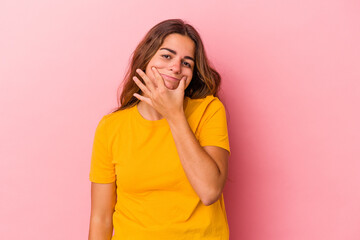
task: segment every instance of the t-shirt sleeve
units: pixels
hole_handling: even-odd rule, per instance
[[[221,101],[216,98],[216,99],[211,102],[207,107],[201,120],[199,132],[199,142],[201,146],[217,146],[226,149],[230,154],[230,149],[228,135],[227,126],[226,113],[225,108]]]
[[[91,160],[90,171],[89,178],[91,182],[100,183],[110,183],[115,181],[115,167],[112,161],[112,156],[110,152],[106,121],[107,116],[104,116],[99,123],[96,129],[95,134],[93,145]]]

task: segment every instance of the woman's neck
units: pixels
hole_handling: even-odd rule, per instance
[[[159,120],[163,118],[163,116],[159,113],[151,106],[145,102],[141,101],[138,104],[138,110],[141,116],[146,119],[149,120],[154,121]]]

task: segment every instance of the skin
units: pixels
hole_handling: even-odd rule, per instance
[[[139,113],[146,119],[151,120],[157,120],[165,118],[169,124],[183,168],[190,183],[204,205],[210,205],[218,200],[222,193],[226,180],[228,168],[228,151],[222,148],[215,146],[201,146],[196,138],[189,125],[185,116],[184,109],[184,92],[191,81],[195,64],[190,58],[194,58],[195,48],[195,44],[189,37],[178,34],[170,34],[165,39],[162,45],[150,61],[144,73],[140,68],[136,71],[145,84],[140,81],[138,77],[134,76],[133,79],[142,91],[144,95],[134,94],[140,101],[138,104]],[[116,201],[116,187],[115,183],[103,184],[92,183],[91,190],[91,214],[90,221],[89,240],[110,239],[113,231],[112,218]]]
[[[113,230],[113,225],[112,218],[116,201],[116,186],[115,182],[107,184],[91,183],[91,211],[88,240],[110,240],[112,236]]]

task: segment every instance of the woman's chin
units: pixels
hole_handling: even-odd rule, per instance
[[[177,88],[178,87],[178,83],[177,85],[175,84],[171,84],[167,82],[165,82],[165,85],[168,89],[173,90]]]

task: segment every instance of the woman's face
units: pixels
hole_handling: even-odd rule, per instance
[[[184,76],[188,77],[186,80],[185,89],[190,84],[192,77],[195,64],[194,60],[195,48],[195,43],[188,37],[176,33],[168,35],[165,39],[163,43],[152,58],[146,67],[145,72],[150,78],[154,80],[154,75],[150,67],[155,67],[159,72],[164,80],[165,86],[169,89],[175,89],[178,87],[180,79]]]

